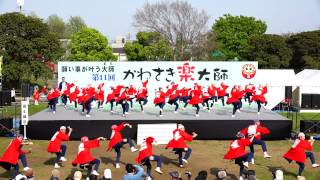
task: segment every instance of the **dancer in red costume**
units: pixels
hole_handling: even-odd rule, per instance
[[[166,93],[164,93],[161,87],[160,87],[158,91],[155,92],[155,98],[153,104],[154,102],[155,106],[159,106],[160,110],[159,112],[159,116],[162,117],[163,115],[163,109],[165,105],[165,103]]]
[[[169,141],[169,142],[166,147],[166,149],[168,148],[172,148],[176,155],[177,154],[178,154],[179,166],[182,167],[183,167],[183,162],[186,163],[187,163],[192,151],[192,149],[186,145],[185,141],[187,141],[192,142],[192,141],[197,135],[194,131],[191,135],[185,132],[185,128],[182,124],[178,124],[178,128],[173,131],[173,139]],[[183,152],[185,152],[185,156],[183,158]]]
[[[232,89],[230,94],[232,95],[228,98],[226,103],[228,104],[232,104],[233,106],[232,117],[235,117],[235,114],[238,109],[239,111],[240,105],[240,99],[239,101],[240,97],[241,99],[242,93],[238,88],[239,87],[235,85]]]
[[[98,103],[98,110],[101,109],[103,109],[103,105],[105,97],[104,96],[105,91],[104,90],[104,83],[102,83],[98,85],[97,90],[95,96],[95,98]]]
[[[155,139],[152,137],[147,137],[142,143],[140,146],[139,153],[138,157],[136,158],[136,162],[147,166],[147,175],[148,175],[147,179],[151,179],[151,171],[152,167],[150,161],[155,161],[157,162],[157,166],[155,170],[157,172],[161,174],[163,173],[161,170],[161,164],[162,164],[160,156],[154,155],[153,152],[152,147],[152,143],[156,143]]]
[[[131,138],[123,138],[121,132],[125,127],[133,128],[132,127],[129,123],[122,123],[119,125],[112,125],[111,128],[112,132],[110,138],[109,144],[107,150],[107,152],[113,149],[115,150],[116,154],[116,161],[115,159],[116,164],[116,168],[120,168],[121,149],[124,146],[122,145],[127,144],[128,142],[132,152],[139,150],[135,148],[134,145],[133,140],[132,142]]]
[[[92,156],[90,151],[91,149],[99,147],[99,141],[105,140],[105,138],[101,137],[98,138],[93,140],[88,140],[90,139],[86,136],[85,136],[81,138],[81,142],[78,147],[78,153],[76,157],[72,162],[72,165],[75,166],[80,165],[80,167],[89,164],[94,166],[94,170],[90,173],[97,176],[99,176],[98,169],[100,164],[100,160],[95,158]]]
[[[60,168],[59,162],[62,161],[64,162],[67,161],[65,157],[65,155],[67,147],[65,144],[61,144],[62,141],[68,141],[72,132],[73,129],[69,127],[68,128],[68,135],[66,132],[66,128],[65,126],[61,126],[59,131],[56,132],[51,139],[48,145],[47,150],[47,151],[51,153],[55,153],[57,157],[56,158],[54,162],[54,168]]]
[[[252,97],[251,102],[254,101],[256,102],[258,106],[258,111],[257,113],[259,116],[261,108],[261,103],[265,103],[263,104],[267,105],[267,101],[265,97],[266,93],[268,92],[267,90],[267,86],[265,86],[259,85],[259,87]]]
[[[58,89],[56,88],[54,89],[52,89],[49,91],[47,96],[48,104],[50,108],[54,115],[56,112],[56,104],[58,103],[58,99],[60,95],[60,93]]]
[[[33,95],[34,105],[39,105],[40,95],[39,90],[38,92],[38,88],[35,88],[34,91]]]
[[[313,139],[309,140],[310,141],[305,140],[305,136],[304,133],[300,132],[298,135],[298,136],[294,143],[287,153],[286,153],[282,156],[290,163],[293,161],[297,161],[295,162],[299,165],[298,176],[298,177],[301,176],[303,171],[304,171],[305,165],[305,161],[308,157],[311,161],[313,169],[314,168],[319,167],[319,164],[316,164],[315,158],[313,152],[311,152],[312,150],[312,146],[314,142],[314,140]],[[304,152],[307,150],[309,152]]]
[[[201,86],[200,86],[197,84],[196,83],[193,90],[191,90],[190,94],[191,98],[188,103],[192,105],[194,107],[196,107],[196,112],[195,116],[198,117],[199,117],[199,112],[200,108],[199,104],[202,103],[201,95],[202,93]]]
[[[244,167],[249,167],[249,163],[252,158],[252,153],[250,153],[246,152],[245,147],[250,145],[251,144],[254,137],[254,136],[249,139],[243,134],[239,132],[237,135],[237,137],[238,139],[231,141],[230,145],[229,150],[224,157],[224,159],[226,159],[235,160],[235,164],[238,164],[240,167],[240,178],[238,179],[242,180],[244,179],[242,176],[244,172]]]
[[[17,135],[17,137],[11,141],[11,142],[0,159],[0,166],[9,171],[13,166],[14,170],[14,171],[12,175],[12,179],[14,179],[19,173],[19,167],[18,160],[20,159],[24,167],[24,169],[26,172],[29,168],[27,164],[26,155],[25,157],[26,152],[22,150],[23,145],[31,145],[34,143],[30,142],[23,142],[23,136],[21,135]]]
[[[220,85],[220,87],[216,88],[218,99],[222,99],[221,100],[223,106],[225,105],[224,102],[224,97],[229,95],[227,93],[227,91],[226,93],[228,87],[230,87],[222,82]]]

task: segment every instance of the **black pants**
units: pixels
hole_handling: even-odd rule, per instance
[[[238,164],[240,167],[240,176],[242,176],[244,171],[244,167],[243,162],[249,162],[252,158],[253,155],[250,153],[247,154],[236,159],[235,160],[235,164]]]
[[[148,100],[145,98],[140,98],[138,101],[140,105],[141,109],[141,111],[145,110],[143,108],[143,106],[147,104]],[[143,103],[142,104],[142,102],[143,102]]]
[[[65,95],[62,95],[61,99],[63,104],[66,105],[67,103],[67,98],[69,98]]]
[[[224,100],[224,96],[219,96],[218,99],[221,99],[222,105],[223,106],[225,106]]]
[[[240,102],[236,101],[236,102],[231,103],[233,104],[233,110],[232,115],[235,115],[235,113],[237,110],[238,108],[239,110]]]
[[[179,107],[179,104],[177,102],[179,99],[179,97],[174,98],[176,99],[169,100],[169,102],[167,102],[171,105],[174,104],[175,106],[175,111],[177,111]]]
[[[200,107],[199,104],[197,104],[192,106],[196,107],[196,114],[199,114]]]
[[[165,105],[165,102],[161,103],[159,103],[155,105],[160,107],[160,111],[159,114],[162,115],[162,112]]]

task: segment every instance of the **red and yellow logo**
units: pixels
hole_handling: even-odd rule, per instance
[[[242,68],[242,76],[247,79],[252,79],[256,74],[256,69],[254,65],[252,64],[245,64]]]

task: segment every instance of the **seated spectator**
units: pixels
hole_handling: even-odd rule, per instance
[[[73,179],[76,180],[81,180],[82,178],[82,173],[80,171],[76,171],[74,174]]]
[[[102,180],[111,180],[112,178],[112,174],[110,169],[105,169],[104,172],[103,178],[99,179]]]
[[[59,180],[60,178],[60,174],[59,170],[55,169],[53,170],[52,170],[51,174],[52,174],[50,178],[50,180]]]
[[[98,180],[98,176],[93,174],[91,174],[85,179],[88,180]]]
[[[206,180],[207,178],[207,171],[201,171],[197,174],[199,175],[194,179],[197,180]]]
[[[181,176],[180,175],[177,171],[174,171],[169,173],[170,177],[170,180],[182,180]]]
[[[227,180],[227,174],[225,170],[219,170],[216,175],[217,179],[218,180]]]
[[[129,164],[127,164],[126,167],[126,175],[124,175],[123,180],[140,180],[144,174],[144,170],[141,166]]]
[[[273,180],[283,180],[283,171],[281,170],[277,170],[271,174],[273,174]]]
[[[34,180],[34,173],[32,168],[29,168],[25,173],[25,174],[27,178],[27,180]]]

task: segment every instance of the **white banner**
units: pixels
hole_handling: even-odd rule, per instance
[[[29,118],[28,113],[28,106],[29,102],[27,101],[21,101],[21,125],[28,125]]]
[[[186,87],[193,87],[195,82],[203,86],[214,84],[219,85],[223,80],[228,86],[239,85],[244,85],[250,83],[256,83],[256,75],[258,72],[258,63],[250,61],[230,62],[226,61],[222,62],[198,61],[187,62],[175,61],[165,61],[121,62],[73,62],[62,61],[58,63],[58,81],[60,82],[62,77],[65,77],[66,81],[70,83],[74,83],[80,87],[84,87],[90,84],[96,86],[104,81],[107,93],[110,89],[110,86],[123,85],[132,85],[136,87],[142,87],[142,82],[149,79],[148,88],[149,92],[149,96],[154,97],[154,89],[161,87],[165,87],[172,82],[179,83],[179,88]]]

